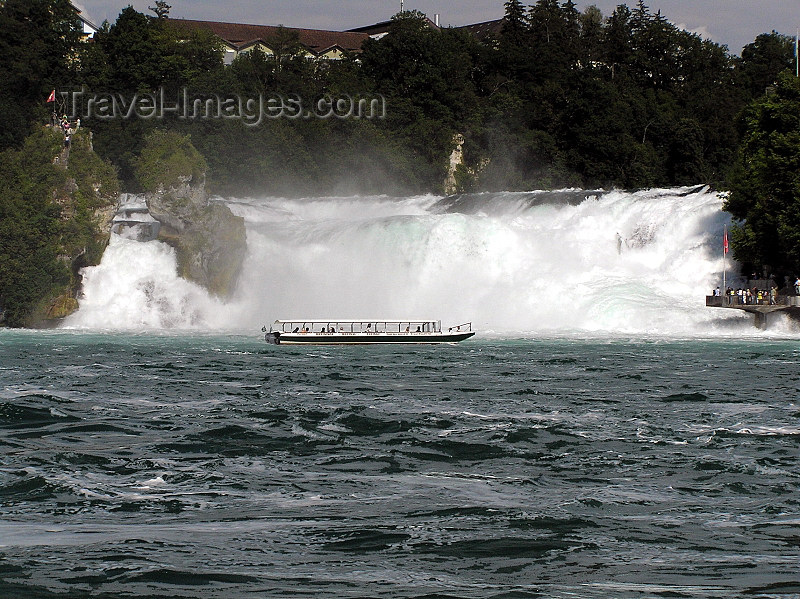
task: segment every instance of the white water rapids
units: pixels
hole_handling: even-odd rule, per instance
[[[224,302],[178,277],[174,251],[161,241],[142,243],[114,236],[99,266],[84,268],[84,292],[79,311],[66,320],[64,327],[139,331],[168,329],[251,333],[279,318],[441,319],[444,326],[471,321],[476,331],[503,336],[571,335],[650,335],[676,337],[759,334],[744,313],[705,308],[704,299],[723,278],[722,231],[729,218],[721,209],[723,198],[708,189],[681,188],[635,192],[547,192],[476,194],[457,201],[431,196],[402,198],[370,197],[289,199],[275,198],[221,200],[246,221],[248,252],[234,297]],[[776,318],[778,331],[789,326]],[[729,261],[729,280],[736,270]]]

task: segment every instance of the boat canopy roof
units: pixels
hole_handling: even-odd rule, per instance
[[[417,334],[424,333],[438,337],[443,334],[441,321],[432,319],[303,319],[276,319],[270,329],[270,334],[274,330],[282,335],[299,334],[304,335],[312,333],[316,335],[346,335],[357,334],[369,336],[373,334],[381,334],[385,336],[401,335],[404,329],[406,334]],[[450,327],[449,331],[455,330],[460,332],[462,327],[467,327],[464,331],[471,331],[471,323],[466,323]],[[265,326],[262,330],[266,332]]]
[[[304,323],[333,323],[344,324],[377,323],[395,324],[410,323],[429,323],[438,322],[438,319],[388,319],[380,318],[358,319],[322,319],[316,318],[312,319],[308,318],[300,318],[296,319],[285,319],[275,320],[273,324]]]

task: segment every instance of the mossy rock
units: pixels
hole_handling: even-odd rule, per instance
[[[146,192],[153,192],[165,190],[171,187],[178,187],[189,182],[196,184],[202,182],[208,167],[204,158],[191,143],[190,136],[184,136],[174,131],[156,130],[145,137],[145,145],[140,154],[134,161],[134,169],[137,182]]]
[[[159,238],[176,247],[180,273],[183,278],[200,284],[219,297],[227,298],[233,293],[246,254],[246,232],[243,219],[232,214],[229,208],[220,204],[212,204],[197,213],[197,220],[180,235],[171,235],[167,233]]]
[[[70,295],[63,295],[56,298],[54,302],[50,306],[46,313],[46,317],[48,320],[57,319],[62,319],[78,310],[79,306],[78,300]]]
[[[119,188],[115,170],[92,151],[91,132],[83,128],[74,135],[67,162],[63,132],[52,127],[41,127],[28,137],[20,149],[4,151],[0,157],[0,212],[13,216],[13,227],[7,227],[4,240],[0,245],[0,301],[7,326],[47,326],[77,310],[78,303],[75,297],[80,281],[78,268],[99,262],[108,234],[108,215]]]

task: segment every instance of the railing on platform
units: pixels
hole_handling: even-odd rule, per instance
[[[778,295],[771,298],[768,293],[760,298],[757,296],[749,298],[736,294],[737,295],[706,296],[706,307],[733,307],[756,306],[791,306],[800,307],[800,296],[794,295]]]

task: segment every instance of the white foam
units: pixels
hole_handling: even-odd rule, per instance
[[[289,199],[277,198],[229,200],[232,211],[246,219],[248,251],[235,297],[225,304],[177,276],[174,250],[159,242],[140,243],[114,238],[99,266],[85,269],[85,294],[78,313],[68,320],[68,326],[95,328],[216,328],[233,331],[250,331],[277,318],[301,315],[316,318],[406,317],[410,314],[443,319],[445,325],[472,321],[475,327],[499,335],[662,335],[682,337],[760,335],[749,318],[739,312],[707,309],[703,300],[721,281],[723,263],[721,249],[722,228],[730,219],[721,209],[723,199],[715,192],[684,188],[631,193],[614,191],[576,205],[547,204],[531,206],[523,200],[532,194],[483,194],[480,199],[487,207],[469,214],[439,212],[432,196],[395,199],[385,197]],[[729,281],[736,267],[728,261]]]
[[[64,326],[70,328],[139,330],[144,329],[194,328],[202,329],[213,328],[216,324],[215,314],[222,310],[222,304],[213,298],[202,288],[185,280],[178,276],[174,249],[163,243],[155,241],[143,243],[113,234],[99,265],[83,269],[83,297],[79,300],[80,310],[65,320]]]

